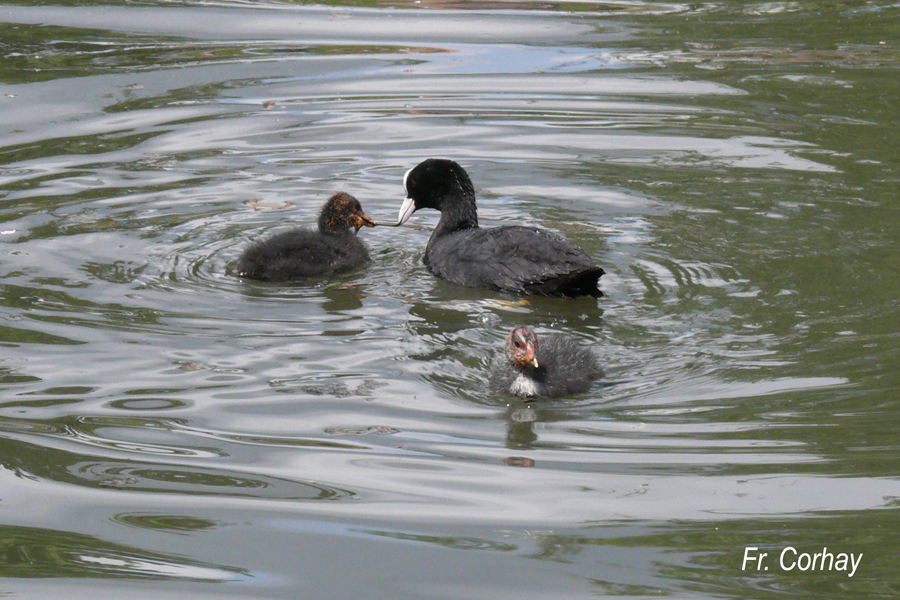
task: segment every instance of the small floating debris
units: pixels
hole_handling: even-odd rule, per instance
[[[100,487],[120,489],[137,484],[138,480],[134,477],[116,476],[118,477],[113,477],[99,481],[99,485]]]
[[[359,428],[329,428],[325,429],[325,433],[329,435],[366,435],[370,434],[379,435],[392,435],[400,432],[400,430],[392,427],[382,426],[369,426],[371,427]]]
[[[341,382],[337,382],[335,383],[315,384],[311,385],[301,386],[302,391],[312,395],[325,396],[332,396],[340,398],[347,397],[354,395],[347,385]]]
[[[174,363],[178,365],[179,369],[186,372],[203,371],[209,370],[212,368],[210,366],[199,362],[189,361],[178,361]]]
[[[288,201],[279,202],[263,200],[253,199],[246,201],[245,205],[254,210],[258,210],[262,211],[269,210],[281,210],[289,207],[293,204]]]

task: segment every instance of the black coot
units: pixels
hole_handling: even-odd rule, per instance
[[[426,247],[424,262],[435,276],[463,286],[485,288],[517,293],[553,296],[602,296],[596,284],[604,272],[584,250],[570,243],[558,234],[540,228],[523,226],[506,226],[479,229],[474,188],[465,170],[456,162],[445,159],[427,159],[406,173],[404,183],[407,196],[400,211],[399,224],[403,223],[419,208],[432,208],[441,211],[441,218]]]
[[[490,386],[493,391],[525,397],[555,397],[571,395],[587,391],[593,382],[604,376],[594,353],[571,338],[553,334],[541,335],[539,347],[536,334],[529,327],[517,327],[507,337],[508,345],[494,363],[490,379]]]
[[[318,231],[300,228],[279,233],[256,243],[247,248],[239,259],[237,271],[239,276],[262,281],[287,281],[340,274],[362,266],[370,260],[366,248],[356,235],[362,226],[372,227],[376,224],[364,213],[360,204],[354,197],[344,193],[335,193],[324,205],[318,218]]]

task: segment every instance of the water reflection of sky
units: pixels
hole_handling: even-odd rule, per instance
[[[568,73],[586,72],[607,69],[619,69],[631,66],[630,62],[621,58],[613,50],[589,49],[583,47],[531,46],[507,44],[503,45],[486,45],[470,44],[468,45],[451,47],[451,52],[432,59],[428,68],[416,69],[424,72],[465,74],[502,73],[506,74],[551,72]]]

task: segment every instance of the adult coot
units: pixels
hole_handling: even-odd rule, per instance
[[[494,362],[489,384],[493,391],[528,397],[556,397],[576,394],[588,390],[593,382],[602,377],[603,373],[593,352],[581,346],[573,339],[554,334],[542,335],[540,346],[533,330],[527,327],[519,327],[512,330],[507,338],[508,346]]]
[[[344,193],[336,193],[324,204],[318,219],[318,231],[300,228],[279,233],[253,244],[244,251],[238,262],[238,276],[263,281],[287,281],[340,274],[358,268],[370,260],[366,248],[356,235],[362,226],[372,227],[376,224],[364,213],[360,204],[354,197]]]
[[[493,228],[479,228],[474,188],[466,171],[453,160],[431,158],[424,161],[405,174],[404,185],[407,196],[400,211],[398,224],[403,224],[417,209],[430,208],[441,211],[441,218],[426,247],[423,261],[435,276],[460,285],[527,294],[554,296],[602,296],[596,284],[604,272],[584,250],[570,243],[558,234],[537,227],[519,226],[504,226]]]

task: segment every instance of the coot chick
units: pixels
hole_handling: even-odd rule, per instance
[[[554,334],[542,335],[539,349],[537,337],[531,328],[519,327],[511,331],[507,338],[508,348],[495,360],[490,379],[490,386],[493,391],[525,397],[555,397],[571,395],[587,391],[594,381],[602,377],[603,373],[593,352],[579,344],[573,339]]]
[[[336,193],[324,204],[318,219],[318,231],[300,228],[279,233],[256,243],[247,248],[239,259],[237,272],[239,276],[262,281],[289,281],[315,277],[331,276],[358,268],[370,260],[366,248],[356,235],[362,226],[374,227],[375,223],[364,213],[360,204],[354,197],[344,193]]]
[[[474,188],[466,171],[453,160],[431,158],[424,161],[404,174],[404,185],[407,196],[400,211],[398,224],[403,224],[417,209],[430,208],[441,211],[440,221],[431,236],[425,250],[424,263],[436,277],[461,285],[524,294],[572,297],[586,295],[597,297],[602,295],[596,284],[604,272],[584,250],[570,243],[558,234],[540,228],[524,226],[504,226],[493,228],[479,228]]]

